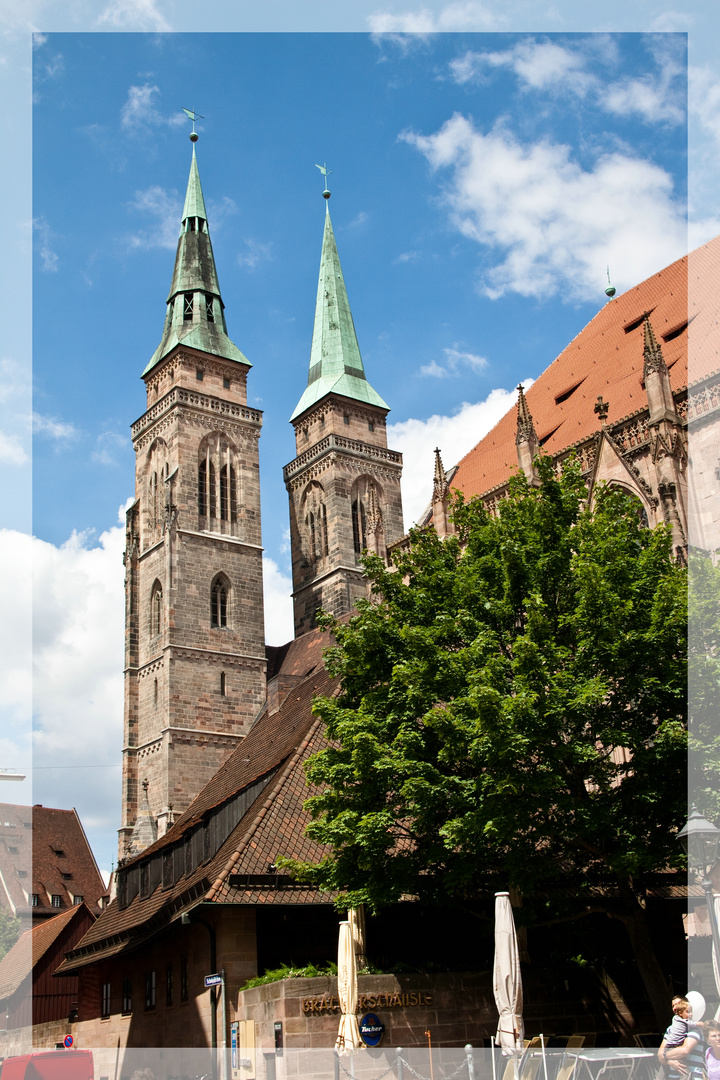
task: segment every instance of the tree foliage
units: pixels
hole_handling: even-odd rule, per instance
[[[720,824],[720,724],[718,706],[720,702],[720,567],[713,565],[709,557],[701,553],[691,555],[689,567],[689,668],[688,684],[690,741],[689,746],[689,790],[691,799],[697,803],[702,813],[716,824]]]
[[[2,959],[12,947],[18,939],[20,930],[20,920],[14,917],[8,911],[0,910],[0,959]]]
[[[647,873],[680,865],[681,853],[673,837],[685,816],[686,573],[672,562],[669,530],[642,528],[633,498],[614,487],[599,487],[588,509],[586,486],[574,461],[555,477],[549,460],[540,458],[540,487],[517,475],[494,517],[478,501],[454,503],[455,536],[440,541],[433,530],[412,532],[411,545],[390,570],[375,556],[363,560],[373,595],[346,624],[326,619],[337,640],[325,662],[342,683],[339,696],[317,700],[315,710],[326,722],[329,744],[308,763],[308,780],[320,790],[307,803],[313,820],[307,832],[333,850],[318,866],[294,863],[295,872],[327,889],[339,890],[347,904],[368,903],[373,909],[410,895],[433,901],[469,901],[492,881],[530,893],[560,883],[581,896],[594,886],[609,885],[633,907],[641,900]]]

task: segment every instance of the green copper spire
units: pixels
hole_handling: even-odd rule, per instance
[[[326,214],[308,381],[307,387],[291,418],[293,420],[330,393],[385,409],[390,408],[367,381],[359,348],[329,213],[329,205],[326,201]]]
[[[228,337],[224,311],[209,232],[205,205],[194,146],[172,281],[167,301],[167,313],[161,342],[143,373],[145,375],[179,344],[251,366],[247,359]]]

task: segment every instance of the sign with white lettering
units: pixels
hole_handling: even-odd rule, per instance
[[[366,1046],[373,1047],[379,1045],[385,1030],[385,1028],[378,1016],[374,1013],[370,1012],[363,1016],[359,1025],[359,1029],[361,1037]]]
[[[206,988],[213,987],[222,984],[222,974],[211,974],[204,977],[204,983]]]

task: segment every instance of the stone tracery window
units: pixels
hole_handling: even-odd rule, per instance
[[[241,463],[236,447],[223,432],[216,431],[204,438],[200,445],[198,453],[198,513],[201,520],[200,527],[218,531],[236,533],[240,503],[242,474]]]
[[[211,588],[211,626],[214,628],[223,628],[228,626],[228,610],[229,586],[226,578],[222,575],[218,575],[213,581]]]
[[[221,468],[220,475],[220,518],[223,520],[229,520],[236,523],[237,517],[237,489],[235,468],[231,465],[229,468],[229,484],[228,481],[228,465],[226,464]]]
[[[162,585],[156,579],[151,591],[150,616],[150,631],[152,637],[156,637],[161,633],[163,624],[162,613]]]
[[[367,534],[366,529],[366,510],[360,496],[352,502],[352,516],[353,542],[355,554],[359,555],[366,547]]]
[[[216,517],[216,491],[215,468],[213,461],[204,460],[199,464],[198,479],[198,489],[199,513],[201,517]]]
[[[322,560],[329,552],[327,516],[324,488],[317,482],[313,480],[308,486],[303,497],[305,533],[305,548],[309,561]]]

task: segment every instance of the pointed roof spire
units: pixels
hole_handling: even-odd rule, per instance
[[[206,211],[193,140],[192,157],[172,280],[167,302],[166,318],[161,342],[143,373],[147,374],[175,347],[181,343],[197,350],[252,366],[247,359],[228,337],[222,300],[209,231]]]
[[[527,442],[533,441],[538,444],[537,436],[535,431],[532,417],[530,413],[524,393],[524,387],[520,383],[517,388],[518,392],[517,413],[517,428],[516,443]]]
[[[446,474],[441,457],[441,453],[439,448],[435,448],[435,462],[433,488],[433,502],[444,499],[447,495],[448,489],[448,483]]]
[[[389,410],[388,406],[367,381],[360,352],[329,213],[329,193],[326,188],[326,213],[308,381],[308,385],[291,417],[291,422],[331,392],[363,403]]]
[[[149,782],[146,777],[142,783],[143,795],[141,799],[141,803],[132,832],[130,842],[130,854],[137,854],[149,847],[157,838],[157,826],[156,821],[150,809],[148,792]]]
[[[654,332],[649,317],[649,312],[645,312],[644,317],[644,348],[643,352],[644,362],[644,379],[650,372],[667,372],[667,368],[661,348],[655,337]]]
[[[207,222],[207,216],[197,164],[195,145],[193,145],[191,167],[182,216],[183,224],[190,217],[199,217]]]

